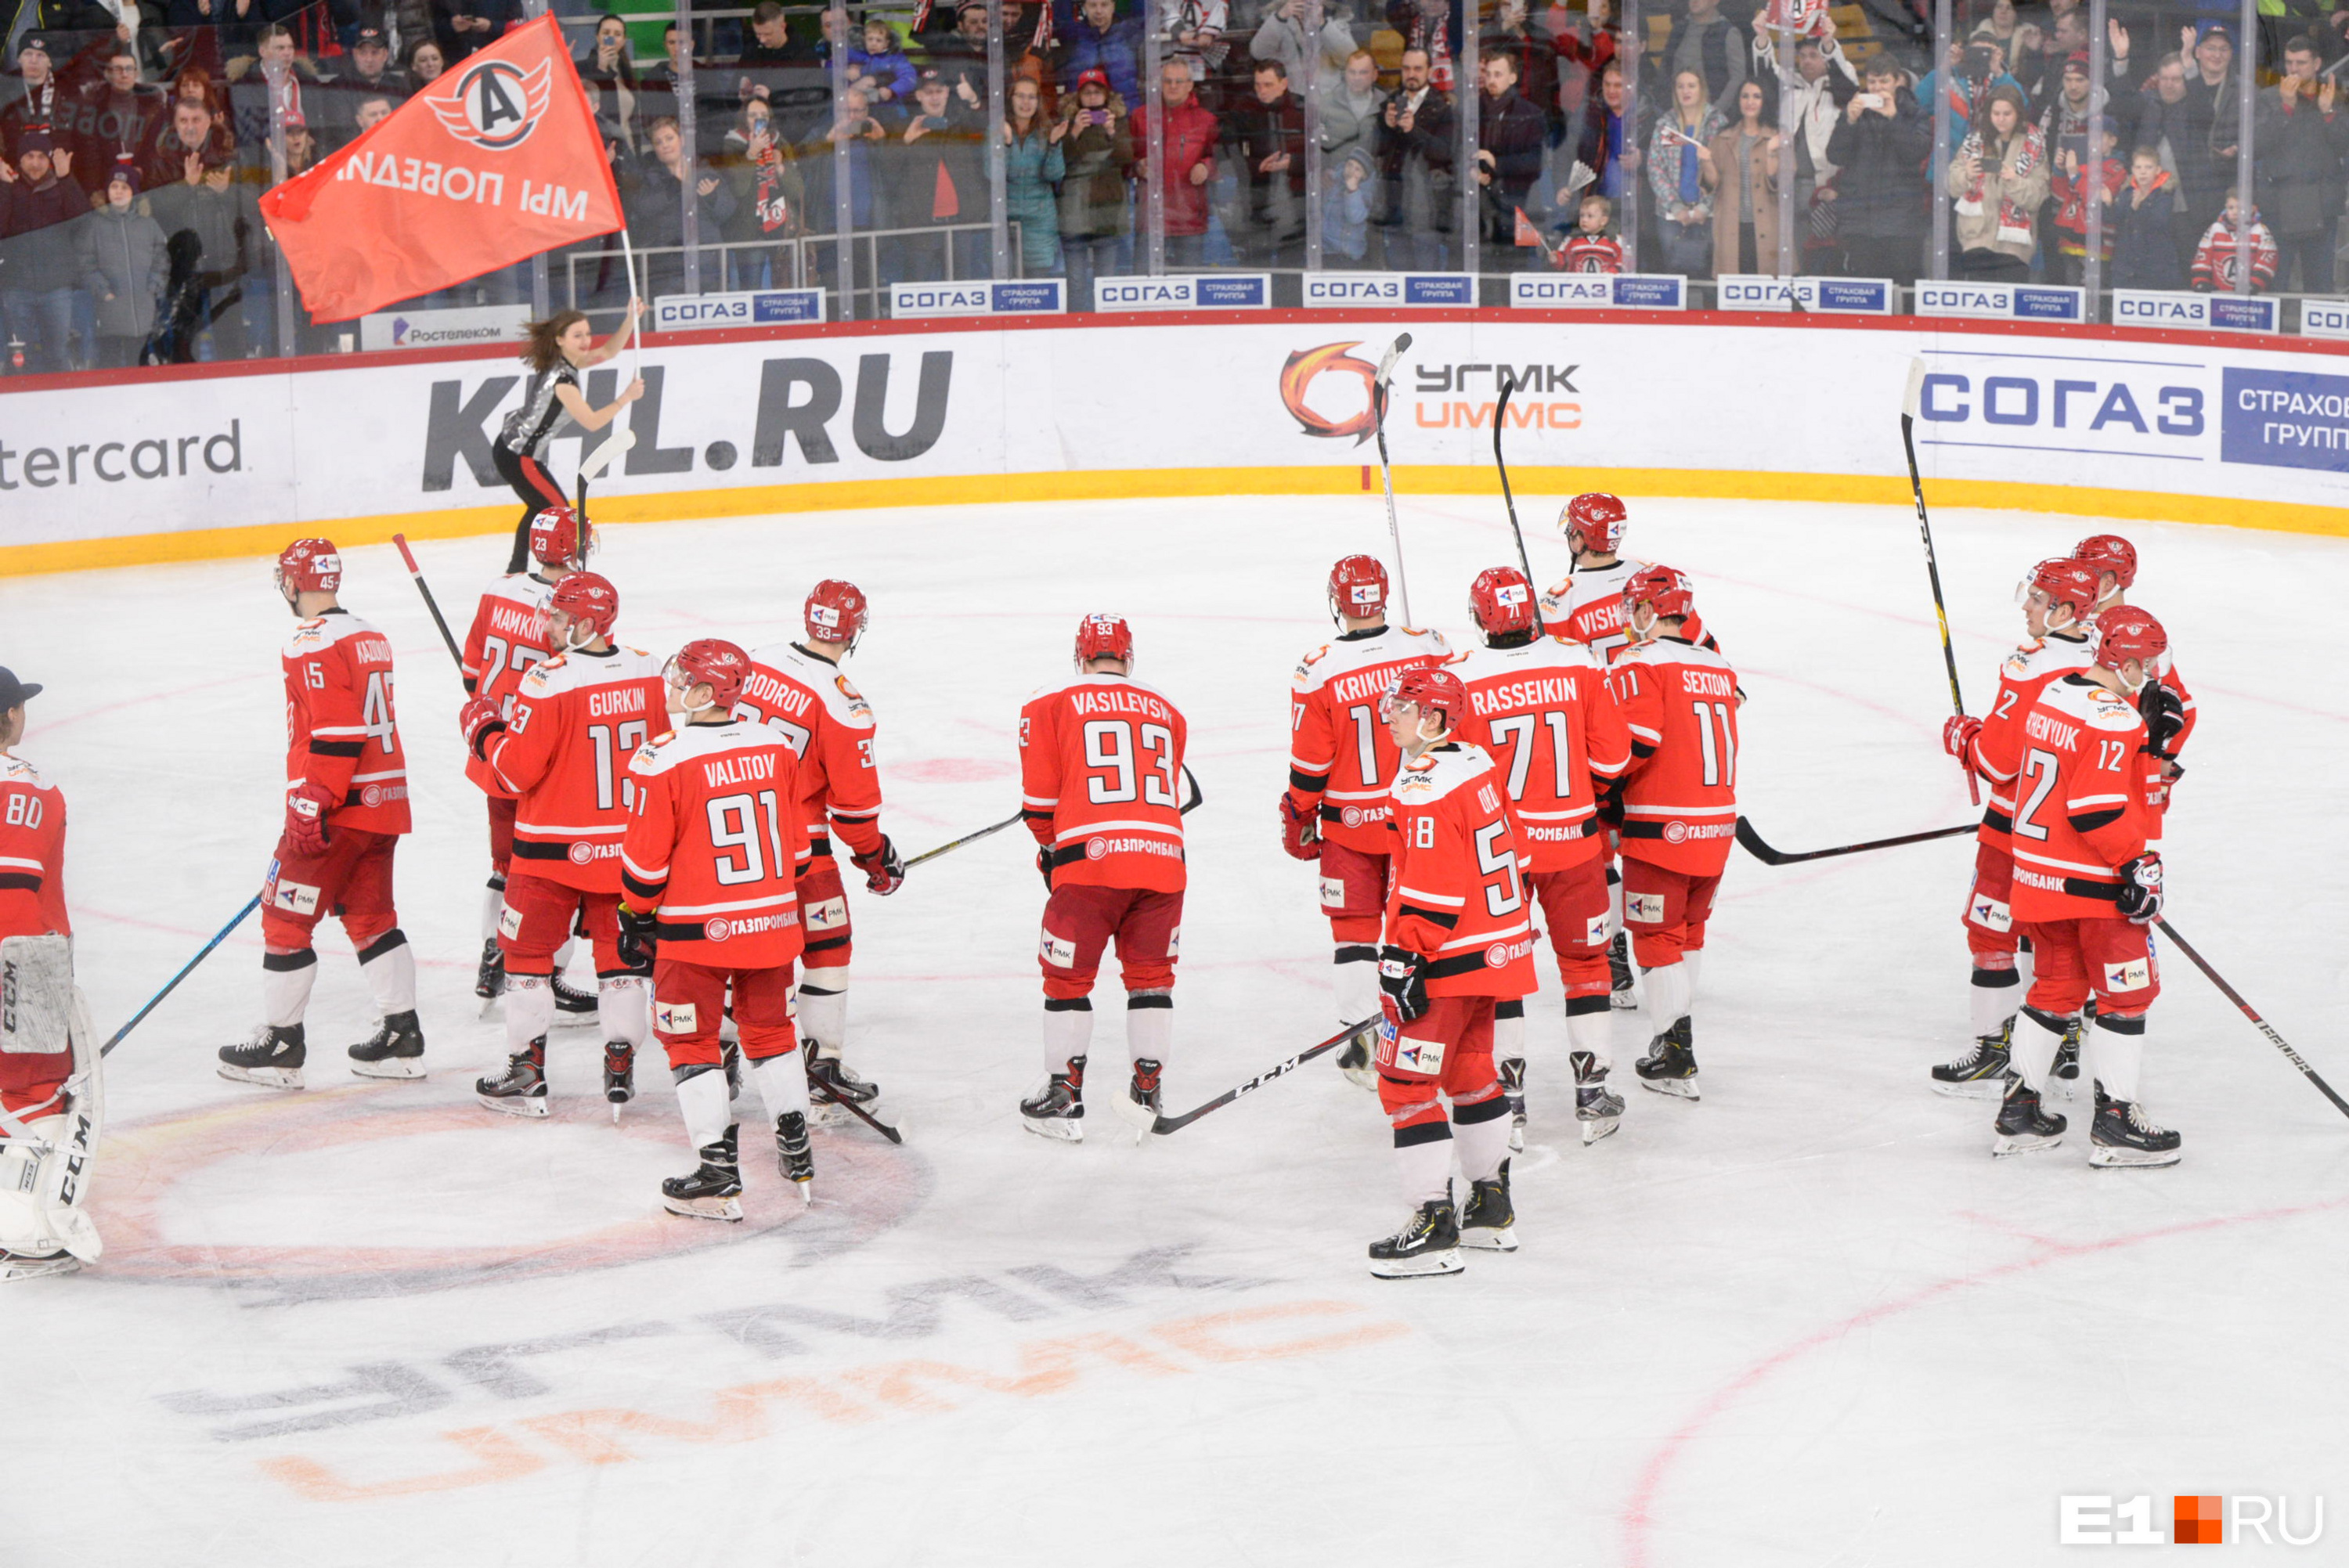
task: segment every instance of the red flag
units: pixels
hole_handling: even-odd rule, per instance
[[[314,319],[338,322],[462,282],[552,248],[612,232],[624,223],[618,197],[594,112],[552,15],[547,15],[469,57],[350,146],[264,195],[260,203]]]
[[[1543,242],[1538,232],[1521,206],[1514,208],[1515,222],[1514,244],[1518,247],[1541,246]]]
[[[942,160],[937,167],[933,197],[933,219],[949,219],[960,215],[957,191]]]

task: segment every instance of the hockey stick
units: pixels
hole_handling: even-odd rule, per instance
[[[1375,431],[1385,502],[1395,554],[1396,575],[1402,608],[1402,620],[1407,626],[1415,624],[1412,614],[1392,481],[1390,462],[1384,431],[1384,420],[1388,407],[1389,378],[1397,357],[1413,345],[1412,334],[1405,332],[1399,335],[1381,359],[1373,387]]]
[[[892,1143],[902,1145],[904,1140],[900,1130],[876,1118],[854,1101],[836,1097],[830,1089],[811,1078],[809,1084],[811,1099],[814,1104],[835,1106],[846,1110],[873,1129]]]
[[[1922,358],[1912,358],[1904,396],[1900,424],[1911,484],[1954,708],[1960,717],[1965,711],[1945,607],[1913,437],[1913,425],[1920,408],[1921,390],[1926,370]],[[1982,804],[1978,779],[1971,767],[1964,767],[1971,801],[1977,806]]]
[[[613,432],[584,458],[577,477],[581,507],[584,512],[585,487],[589,481],[600,478],[616,458],[634,449],[637,440],[631,427]]]
[[[905,864],[905,871],[943,855],[954,850],[1000,831],[1020,821],[1024,812],[1010,817],[907,860]],[[1191,800],[1180,808],[1180,814],[1186,815],[1204,802],[1204,792],[1186,764],[1182,770],[1192,793]]]
[[[1735,834],[1738,844],[1765,864],[1777,866],[1932,841],[1977,831],[1978,824],[1971,822],[1952,827],[1809,851],[1788,852],[1774,849],[1762,840],[1743,814],[1737,818]]]
[[[453,659],[462,670],[462,655],[447,623],[441,614],[408,542],[403,534],[395,533],[393,539]]]
[[[262,896],[257,893],[240,909],[233,919],[215,934],[127,1022],[99,1049],[101,1058],[111,1051],[140,1023],[161,1003],[196,967],[259,907]]]
[[[1513,375],[1502,379],[1495,411],[1493,440],[1495,458],[1508,518],[1529,592],[1537,594],[1540,590],[1535,582],[1526,544],[1516,511],[1503,449],[1503,432],[1506,411],[1516,384]],[[1538,613],[1537,609],[1537,624],[1538,628]]]
[[[2349,1106],[2313,1068],[2309,1066],[2256,1011],[2165,919],[2157,919],[2154,923],[2166,938],[2177,946],[2238,1009],[2257,1026],[2266,1038],[2324,1095],[2345,1116],[2349,1116]]]
[[[1154,1133],[1165,1136],[1297,1069],[1304,1064],[1376,1028],[1380,1020],[1376,1016],[1345,1027],[1338,1034],[1277,1064],[1255,1077],[1185,1113],[1174,1117],[1158,1116],[1150,1130]]]

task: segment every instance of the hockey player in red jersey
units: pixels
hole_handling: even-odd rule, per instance
[[[299,1089],[306,1048],[303,1021],[316,968],[312,933],[330,912],[340,919],[383,1019],[374,1037],[348,1049],[354,1073],[370,1078],[422,1078],[425,1040],[417,1018],[414,962],[393,906],[393,860],[398,839],[410,830],[409,787],[396,719],[391,644],[384,635],[338,605],[343,563],[330,541],[295,540],[278,557],[274,582],[298,624],[283,652],[289,745],[284,828],[263,893],[264,1021],[249,1043],[220,1049],[222,1078]]]
[[[27,700],[43,690],[0,667],[0,992],[7,1005],[0,1009],[0,1282],[72,1272],[101,1256],[102,1245],[86,1207],[102,1121],[103,1095],[98,1047],[72,974],[71,933],[63,884],[67,810],[62,792],[13,750],[26,732]]]
[[[578,929],[593,943],[604,1040],[604,1090],[615,1111],[634,1096],[633,1061],[649,1026],[645,977],[617,954],[616,910],[621,891],[620,848],[636,788],[626,772],[636,751],[667,727],[666,688],[659,663],[649,653],[611,642],[619,607],[616,588],[595,572],[567,573],[548,596],[543,628],[554,654],[534,664],[508,700],[472,696],[459,719],[470,758],[487,767],[491,784],[518,801],[512,842],[514,863],[503,893],[499,932],[507,978],[505,1024],[510,1059],[504,1074],[477,1082],[477,1097],[490,1109],[538,1118],[547,1115],[546,1034],[556,1014],[552,986],[555,954]]]
[[[1472,584],[1469,608],[1485,645],[1462,652],[1444,667],[1463,683],[1469,704],[1456,737],[1490,755],[1514,803],[1529,888],[1540,909],[1560,971],[1580,1133],[1588,1143],[1617,1130],[1624,1102],[1605,1086],[1612,1064],[1608,954],[1608,859],[1597,813],[1597,787],[1619,776],[1630,760],[1630,735],[1600,657],[1582,642],[1541,635],[1532,589],[1522,572],[1506,566],[1487,569]],[[1495,1007],[1495,1057],[1512,1111],[1511,1147],[1522,1149],[1525,1120],[1524,1004],[1504,1000]]]
[[[1023,1126],[1042,1136],[1077,1142],[1082,1136],[1083,1085],[1092,1028],[1091,995],[1105,947],[1114,942],[1127,997],[1126,1037],[1132,1076],[1112,1102],[1118,1115],[1145,1134],[1161,1110],[1161,1079],[1173,1038],[1172,995],[1186,878],[1180,800],[1187,722],[1164,694],[1133,678],[1133,633],[1123,617],[1095,613],[1081,620],[1073,646],[1077,678],[1037,692],[1022,707],[1019,728],[1024,820],[1040,846],[1038,863],[1050,890],[1040,941],[1047,1081],[1041,1089],[1020,1103]]]
[[[773,1125],[781,1172],[811,1202],[813,1164],[807,1123],[809,1083],[800,1061],[791,985],[802,939],[793,874],[803,846],[796,758],[781,736],[731,711],[751,666],[748,655],[730,642],[706,638],[688,644],[667,665],[668,708],[683,721],[636,751],[628,770],[637,793],[622,849],[621,954],[631,965],[654,972],[654,1026],[673,1070],[681,1116],[699,1161],[694,1172],[662,1181],[664,1207],[680,1215],[733,1221],[742,1218],[739,1143],[719,1036],[730,996],[744,1057]]]
[[[1516,1246],[1508,1174],[1509,1108],[1493,1057],[1495,1010],[1535,989],[1534,937],[1506,781],[1490,755],[1457,736],[1472,707],[1467,689],[1447,668],[1419,668],[1403,675],[1388,706],[1388,727],[1402,759],[1390,790],[1393,872],[1385,905],[1379,975],[1383,1017],[1375,1057],[1381,1101],[1390,1119],[1406,1202],[1414,1211],[1402,1231],[1368,1247],[1371,1273],[1388,1278],[1457,1273],[1460,1245],[1513,1252]],[[1454,1146],[1471,1192],[1465,1212],[1454,1211],[1450,1177]]]
[[[2040,690],[2056,676],[2091,663],[2096,569],[2075,559],[2058,558],[2041,562],[2020,588],[2028,639],[2002,663],[1998,689],[1985,717],[1954,716],[1944,726],[1944,748],[1987,784],[1988,798],[1977,839],[1976,864],[1963,918],[1971,963],[1972,1044],[1961,1056],[1930,1070],[1936,1091],[1971,1098],[1995,1097],[2008,1081],[2014,1014],[2029,978],[2031,954],[2015,928],[2012,909],[2012,827],[2017,790],[2031,784],[2017,778],[2022,766],[2021,727]],[[2057,1064],[2066,1080],[2076,1076],[2076,1042]]]
[[[506,573],[484,590],[464,644],[460,675],[469,696],[491,700],[505,716],[526,671],[554,650],[545,629],[547,598],[565,577],[585,568],[595,543],[593,527],[566,504],[555,503],[536,513],[515,542],[516,557]],[[502,993],[505,975],[499,932],[512,851],[516,801],[495,782],[485,761],[469,754],[466,776],[486,793],[492,863],[482,911],[482,948],[475,991],[486,1004]],[[585,1023],[596,1006],[596,996],[570,986],[562,976],[570,944],[566,942],[554,962],[552,983],[559,1021]]]
[[[833,846],[834,835],[848,846],[852,863],[876,897],[893,893],[904,881],[904,861],[878,822],[883,801],[875,752],[877,734],[873,708],[839,666],[855,649],[870,618],[866,597],[853,583],[827,579],[815,586],[803,603],[804,640],[756,649],[736,714],[765,722],[787,738],[801,758],[802,810],[808,841],[807,858],[799,868],[797,890],[805,943],[796,1012],[809,1048],[804,1065],[816,1082],[818,1098],[871,1104],[877,1086],[849,1068],[843,1059],[853,933],[848,902]]]
[[[2157,840],[2175,782],[2185,771],[2178,759],[2198,720],[2196,701],[2177,671],[2173,654],[2166,648],[2159,660],[2156,681],[2144,692],[2139,703],[2148,727],[2147,761]],[[2093,566],[2100,573],[2096,614],[2125,605],[2138,572],[2135,548],[2118,535],[2100,534],[2085,539],[2075,548],[2074,557]]]
[[[1734,836],[1738,700],[1735,673],[1719,653],[1688,639],[1696,613],[1689,578],[1670,567],[1644,567],[1625,584],[1626,624],[1635,640],[1615,658],[1611,676],[1630,729],[1631,755],[1622,791],[1621,846],[1625,920],[1642,974],[1652,1038],[1649,1054],[1634,1064],[1644,1087],[1692,1100],[1699,1098],[1692,1039],[1692,1010],[1709,916]]]
[[[1291,747],[1289,783],[1279,802],[1283,848],[1294,859],[1319,861],[1320,903],[1333,936],[1336,1010],[1341,1025],[1360,1025],[1377,1014],[1376,951],[1388,878],[1387,792],[1400,758],[1378,713],[1385,695],[1403,672],[1440,663],[1451,651],[1439,633],[1389,626],[1385,614],[1390,583],[1384,567],[1371,556],[1352,554],[1335,562],[1327,583],[1328,603],[1340,634],[1304,655],[1294,673],[1290,708]],[[1338,1063],[1359,1085],[1376,1087],[1367,1047],[1358,1040],[1342,1048]]]
[[[2147,928],[2162,912],[2163,879],[2160,857],[2148,842],[2153,818],[2147,800],[2147,732],[2139,707],[2168,645],[2161,625],[2144,610],[2119,606],[2102,614],[2094,664],[2060,674],[2041,686],[2021,726],[2022,776],[2031,783],[2013,820],[2014,920],[2030,933],[2037,964],[2016,1027],[2012,1057],[2015,1078],[2004,1089],[1992,1152],[2002,1155],[2053,1148],[2066,1129],[2065,1119],[2041,1108],[2056,1054],[2091,995],[2096,1005],[2086,1056],[2097,1090],[2089,1162],[2103,1167],[2168,1165],[2179,1160],[2180,1134],[2152,1122],[2138,1098],[2147,1013],[2159,990],[2158,975]]]

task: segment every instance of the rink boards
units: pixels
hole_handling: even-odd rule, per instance
[[[1237,324],[1188,318],[1079,327],[1055,320],[883,324],[700,335],[647,347],[634,451],[596,487],[596,518],[607,523],[865,506],[1377,490],[1369,409],[1375,360],[1401,330],[1415,339],[1397,363],[1387,434],[1398,488],[1428,494],[1494,492],[1493,426],[1500,381],[1515,382],[1505,430],[1513,483],[1528,499],[1603,486],[1627,494],[1904,503],[1909,490],[1897,419],[1912,360],[1926,361],[1918,454],[1935,503],[2337,532],[2349,484],[2349,346],[2171,333],[1909,320],[1756,325],[1749,317],[1285,311]],[[498,531],[515,514],[490,456],[500,421],[523,397],[523,368],[502,345],[436,355],[391,354],[14,382],[0,396],[0,569],[36,572],[275,551],[293,527],[315,527],[346,544]],[[591,403],[615,396],[626,358],[586,376]],[[583,448],[576,429],[555,446],[554,471],[567,479]]]

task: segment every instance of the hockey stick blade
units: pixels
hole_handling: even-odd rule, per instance
[[[1181,1115],[1174,1117],[1159,1116],[1149,1130],[1157,1135],[1169,1135],[1206,1115],[1246,1096],[1324,1054],[1377,1028],[1380,1019],[1373,1017],[1348,1026],[1336,1035],[1273,1066],[1255,1078]]]
[[[1902,418],[1912,425],[1920,413],[1922,387],[1926,373],[1926,366],[1921,357],[1912,357],[1907,379],[1902,406]]]
[[[1977,831],[1978,823],[1970,822],[1941,829],[1808,851],[1782,851],[1765,843],[1745,817],[1737,817],[1735,834],[1738,843],[1764,864],[1778,866],[1928,841]]]
[[[1413,336],[1408,331],[1398,335],[1383,356],[1378,369],[1377,380],[1382,386],[1389,382],[1393,366],[1402,354],[1410,348],[1413,341]]]
[[[636,438],[632,427],[616,431],[600,443],[582,460],[577,476],[582,481],[591,481],[601,477],[616,459],[635,448]]]
[[[2263,1036],[2345,1116],[2349,1116],[2349,1105],[2281,1036],[2165,919],[2157,918],[2154,923],[2261,1032]]]

